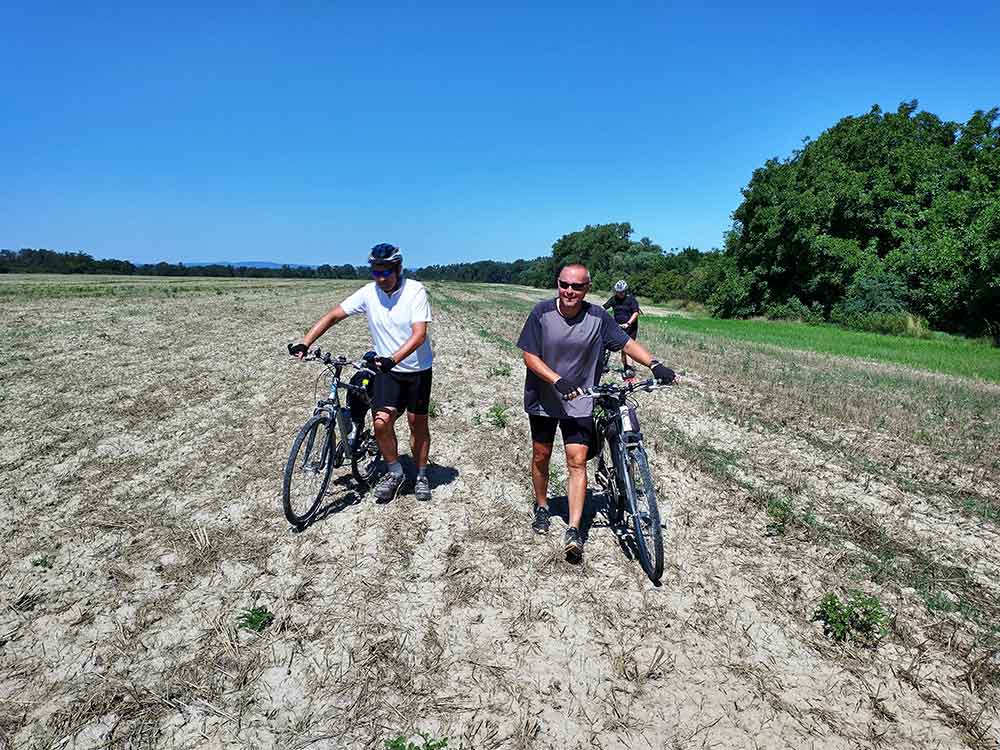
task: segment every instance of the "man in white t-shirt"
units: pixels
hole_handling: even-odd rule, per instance
[[[377,501],[388,502],[395,497],[404,481],[404,473],[399,460],[395,422],[401,412],[406,409],[411,433],[411,452],[418,471],[413,491],[418,500],[431,500],[431,492],[427,469],[430,440],[428,416],[432,378],[432,352],[427,327],[432,317],[426,290],[420,282],[404,278],[402,272],[402,255],[397,247],[384,243],[372,248],[369,260],[374,281],[358,290],[322,317],[299,343],[290,347],[290,353],[300,358],[330,327],[351,315],[362,313],[366,315],[377,358],[376,363],[380,371],[375,381],[373,400],[375,435],[389,469],[374,488]]]

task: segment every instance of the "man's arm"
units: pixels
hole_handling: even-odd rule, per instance
[[[638,302],[633,295],[631,301],[633,310],[632,314],[627,322],[627,324],[629,327],[635,324],[641,312]]]
[[[566,400],[573,400],[581,391],[580,387],[569,382],[552,369],[537,355],[524,351],[523,356],[526,367],[541,379],[554,387]]]
[[[527,352],[523,352],[523,358],[527,368],[544,381],[553,386],[560,378],[559,374],[553,370],[537,355]]]
[[[332,326],[348,317],[348,314],[343,310],[342,306],[338,304],[327,313],[318,321],[310,329],[300,342],[308,348],[326,332]],[[297,355],[301,358],[305,353]]]

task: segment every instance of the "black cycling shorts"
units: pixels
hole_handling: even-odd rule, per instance
[[[626,334],[632,339],[634,340],[637,338],[638,326],[638,321],[625,329],[624,329]]]
[[[428,415],[432,380],[431,368],[417,372],[398,372],[379,373],[375,380],[374,386],[373,407],[375,411],[389,409],[401,412],[405,410],[414,415]]]
[[[575,444],[591,445],[595,435],[595,425],[592,417],[580,417],[556,418],[540,415],[528,414],[532,441],[548,445],[553,444],[557,425],[560,429],[564,445]]]

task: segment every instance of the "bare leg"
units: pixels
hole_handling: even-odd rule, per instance
[[[567,462],[568,478],[569,526],[579,529],[581,524],[586,494],[587,482],[587,474],[586,467],[588,446],[579,444],[566,444],[565,449]]]
[[[425,467],[428,463],[430,441],[430,437],[428,421],[428,415],[416,415],[408,413],[407,416],[411,434],[411,454],[413,458],[417,469]]]
[[[531,472],[536,504],[541,507],[547,507],[547,501],[548,471],[553,447],[552,444],[546,444],[532,441],[532,457]]]
[[[395,421],[400,414],[394,410],[379,410],[374,417],[374,427],[376,439],[384,459],[388,464],[395,463],[399,459],[397,442],[395,430]]]

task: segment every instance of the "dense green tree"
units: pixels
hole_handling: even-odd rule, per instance
[[[900,304],[939,327],[974,333],[1000,326],[1000,307],[996,303],[1000,279],[1000,129],[995,124],[999,110],[978,111],[964,124],[943,121],[932,113],[918,112],[916,101],[904,103],[894,113],[883,113],[877,106],[861,117],[847,117],[785,160],[772,159],[754,173],[733,216],[734,228],[725,251],[735,264],[736,275],[715,298],[719,314],[751,314],[795,298],[808,305],[819,304],[828,315],[858,279],[897,279],[905,286]]]

